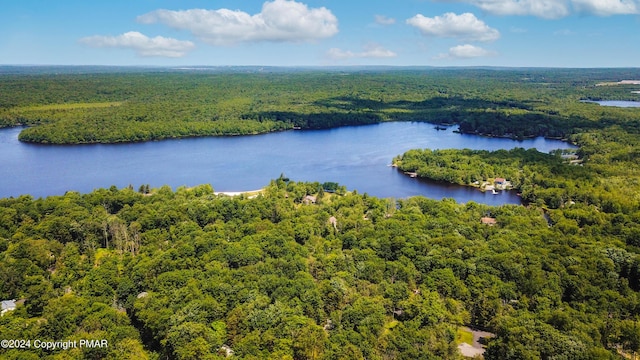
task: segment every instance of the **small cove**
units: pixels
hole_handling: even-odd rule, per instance
[[[587,100],[583,100],[582,102],[599,104],[601,106],[617,107],[628,108],[639,108],[640,106],[640,101],[625,101],[609,100],[593,101]]]
[[[154,187],[166,185],[173,187],[211,184],[216,191],[240,191],[261,188],[282,174],[296,181],[338,182],[349,189],[374,196],[402,198],[419,195],[435,199],[452,198],[459,202],[473,201],[490,205],[519,204],[521,199],[514,192],[484,193],[473,188],[427,181],[408,177],[389,165],[393,157],[413,148],[463,148],[491,150],[518,148],[534,148],[545,153],[559,148],[573,148],[570,144],[557,140],[538,138],[519,141],[453,133],[454,127],[437,131],[432,124],[419,122],[394,122],[374,125],[345,127],[325,130],[293,131],[241,137],[212,137],[177,139],[140,143],[61,146],[27,144],[17,141],[20,128],[0,129],[0,172],[4,175],[0,180],[0,198],[28,194],[37,197],[63,194],[67,191],[89,192],[94,189],[114,185],[120,188],[130,184],[136,189],[144,183]]]

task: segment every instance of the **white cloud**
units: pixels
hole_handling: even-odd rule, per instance
[[[433,0],[441,2],[465,2],[476,6],[489,13],[497,15],[519,15],[524,16],[529,15],[549,19],[556,19],[568,16],[574,11],[576,12],[593,14],[599,16],[607,16],[619,14],[636,14],[640,13],[640,0]]]
[[[495,53],[479,47],[468,44],[460,45],[450,48],[447,54],[441,54],[436,57],[436,59],[450,59],[454,58],[463,59],[475,58],[479,57],[494,56]]]
[[[639,14],[640,5],[638,1],[630,0],[572,0],[573,5],[577,12],[588,13],[600,16],[607,16],[621,14]]]
[[[423,35],[427,36],[446,37],[458,38],[473,41],[492,41],[499,38],[500,34],[497,30],[490,27],[470,13],[464,13],[460,15],[452,13],[446,13],[443,15],[429,18],[419,14],[407,20],[407,24],[411,25],[419,29]]]
[[[567,16],[570,12],[565,0],[470,0],[471,3],[490,13],[500,15],[533,15],[539,17],[552,19]]]
[[[139,56],[148,57],[183,57],[189,51],[194,49],[195,45],[189,41],[183,41],[175,39],[158,36],[150,38],[145,35],[135,31],[131,31],[117,36],[101,36],[97,35],[83,38],[79,40],[82,44],[94,47],[103,48],[124,48],[134,50]]]
[[[354,52],[337,48],[333,48],[328,51],[327,54],[328,57],[335,60],[343,60],[357,58],[390,58],[395,57],[398,55],[394,52],[386,49],[379,45],[369,45],[364,48],[364,51],[360,52]]]
[[[468,44],[460,45],[453,47],[449,49],[449,53],[452,57],[463,58],[483,57],[488,56],[494,55],[495,54],[480,47]]]
[[[310,8],[305,4],[289,0],[274,0],[265,2],[260,13],[253,15],[237,10],[221,9],[215,10],[195,9],[175,11],[161,9],[139,16],[137,20],[141,23],[149,24],[154,23],[161,23],[176,29],[189,31],[197,37],[206,42],[213,45],[230,45],[242,42],[281,41],[301,42],[331,37],[338,32],[338,21],[331,11],[323,7],[319,8]]]
[[[375,15],[375,22],[380,25],[392,25],[396,23],[396,19],[384,16],[385,15]]]

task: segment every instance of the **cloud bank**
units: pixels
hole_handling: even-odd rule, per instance
[[[444,15],[429,18],[419,14],[407,20],[406,23],[419,29],[422,34],[426,36],[457,38],[469,41],[492,41],[499,38],[500,34],[497,30],[490,27],[470,13],[464,13],[460,15],[453,13],[445,13]]]
[[[462,2],[472,4],[489,13],[497,15],[509,15],[532,16],[549,19],[556,19],[568,16],[573,13],[592,14],[598,16],[602,16],[640,14],[640,0],[435,0],[441,2]]]
[[[377,45],[369,45],[361,52],[354,52],[337,48],[333,48],[328,51],[327,54],[328,57],[335,60],[344,60],[358,58],[390,58],[395,57],[398,55],[394,52],[386,49],[381,46]]]
[[[161,23],[175,29],[188,31],[201,40],[212,45],[232,45],[237,43],[270,41],[275,42],[300,42],[311,41],[330,37],[338,33],[338,21],[331,11],[323,7],[317,8],[310,8],[305,4],[290,0],[275,0],[265,2],[260,13],[253,15],[238,10],[220,9],[216,10],[196,9],[175,11],[161,9],[139,16],[136,21],[145,24]]]
[[[436,57],[436,59],[468,59],[472,58],[492,56],[497,55],[493,52],[470,44],[466,44],[464,45],[460,45],[450,48],[447,54],[441,54]]]
[[[83,44],[93,47],[102,48],[122,48],[134,50],[139,56],[148,57],[169,57],[174,58],[183,57],[189,51],[194,49],[195,45],[189,41],[185,41],[159,36],[152,38],[138,32],[132,31],[116,36],[96,36],[84,37],[78,41]]]

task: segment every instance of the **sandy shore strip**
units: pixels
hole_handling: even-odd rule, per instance
[[[239,196],[240,195],[249,195],[249,197],[256,196],[259,194],[263,193],[265,189],[263,188],[257,190],[243,191],[228,191],[214,192],[214,195]]]

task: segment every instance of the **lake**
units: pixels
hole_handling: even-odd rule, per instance
[[[215,191],[238,191],[259,189],[283,174],[295,181],[337,182],[349,189],[375,196],[403,198],[418,195],[436,199],[450,197],[459,202],[473,201],[493,205],[520,203],[520,199],[514,192],[484,193],[472,188],[426,181],[408,177],[389,165],[394,157],[414,148],[463,148],[493,150],[521,147],[532,148],[545,152],[560,148],[573,148],[570,144],[557,140],[539,138],[520,141],[454,133],[454,127],[437,131],[432,124],[417,122],[392,122],[373,125],[344,127],[325,130],[296,130],[244,137],[211,137],[176,139],[139,143],[75,145],[45,145],[22,143],[17,140],[20,128],[0,129],[0,198],[30,194],[35,197],[61,195],[70,190],[86,193],[96,188],[115,186],[121,188],[132,184],[136,190],[143,183],[156,188],[167,184],[172,187],[211,184]]]

